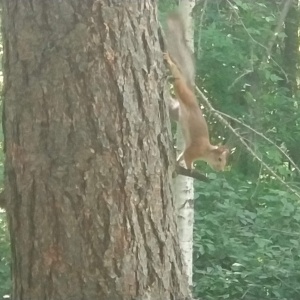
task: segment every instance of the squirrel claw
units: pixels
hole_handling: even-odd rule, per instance
[[[163,57],[166,62],[170,65],[174,64],[173,63],[171,58],[170,57],[169,53],[168,52],[164,52],[166,53],[163,53]]]

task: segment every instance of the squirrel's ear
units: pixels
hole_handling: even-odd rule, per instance
[[[218,147],[218,152],[222,154],[225,153],[227,153],[228,156],[230,154],[230,150],[227,146],[219,144]]]

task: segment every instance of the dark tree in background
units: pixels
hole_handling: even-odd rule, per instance
[[[289,91],[291,97],[296,94],[297,88],[297,70],[299,59],[298,57],[299,45],[298,37],[299,19],[298,0],[293,0],[289,8],[284,24],[284,34],[285,32],[284,45],[283,58],[285,69],[287,73],[288,77],[287,87]]]
[[[51,1],[3,0],[4,63],[4,89],[5,177],[5,193],[11,238],[13,287],[12,300],[108,299],[188,299],[187,279],[183,274],[177,241],[170,187],[169,131],[163,95],[162,63],[157,20],[156,4],[149,0],[99,1],[77,0]]]
[[[283,59],[286,75],[287,73],[287,80],[284,81],[289,97],[294,98],[297,102],[299,107],[300,104],[298,98],[298,84],[299,70],[298,72],[299,64],[299,40],[298,36],[299,26],[299,15],[298,0],[293,0],[286,18],[284,24],[284,34],[285,32],[283,55]],[[287,146],[290,152],[291,156],[297,165],[300,165],[300,159],[299,142],[298,138],[296,138],[288,141]],[[291,116],[288,121],[289,126],[294,126],[298,124],[298,116],[299,114],[297,110],[295,110],[295,114]]]

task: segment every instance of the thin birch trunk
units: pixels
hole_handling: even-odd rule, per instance
[[[175,200],[178,219],[177,221],[179,240],[183,257],[186,267],[186,272],[188,277],[189,285],[192,285],[193,247],[193,235],[194,213],[194,194],[193,179],[188,177],[178,176],[175,183]],[[184,20],[186,20],[186,24],[188,44],[191,49],[194,50],[193,42],[194,40],[194,32],[192,24],[192,18],[191,13],[195,4],[195,0],[180,0],[180,8],[181,12],[184,16]],[[177,145],[178,153],[182,151],[184,143],[180,127],[178,125],[177,130]]]

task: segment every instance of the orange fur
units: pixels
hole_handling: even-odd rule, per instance
[[[226,165],[229,153],[229,149],[224,146],[215,146],[210,143],[208,127],[206,121],[198,104],[195,94],[191,88],[187,79],[183,75],[177,66],[173,61],[169,54],[164,54],[165,59],[174,78],[174,84],[176,96],[179,101],[180,105],[179,120],[178,120],[182,127],[185,144],[185,149],[179,156],[177,160],[179,162],[184,160],[187,168],[192,169],[194,160],[204,160],[214,169],[218,171],[223,171]]]

